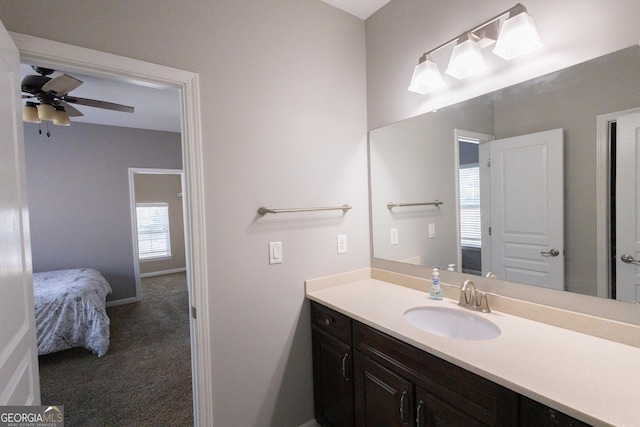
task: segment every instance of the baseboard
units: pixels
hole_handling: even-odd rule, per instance
[[[320,424],[317,423],[315,419],[313,419],[299,426],[300,427],[320,427]]]
[[[143,278],[157,276],[171,274],[175,273],[184,272],[186,271],[186,268],[179,268],[175,269],[159,271],[140,274],[140,277]]]
[[[137,298],[135,297],[131,297],[129,298],[128,298],[116,300],[106,302],[106,307],[109,307],[121,305],[133,303],[137,302]]]

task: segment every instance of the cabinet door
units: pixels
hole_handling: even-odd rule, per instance
[[[383,367],[355,350],[354,355],[354,364],[356,412],[356,426],[363,427],[401,427],[413,425],[413,387],[412,383]]]
[[[312,338],[313,342],[314,374],[314,394],[315,416],[318,422],[325,426],[348,427],[353,426],[354,418],[354,406],[352,368],[352,351],[350,346],[314,328]]]
[[[440,399],[431,393],[416,387],[416,427],[484,427],[484,424],[457,408]]]

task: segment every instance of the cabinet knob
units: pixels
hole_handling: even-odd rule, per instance
[[[325,319],[325,324],[328,325],[332,324],[331,323],[331,320],[328,318]]]

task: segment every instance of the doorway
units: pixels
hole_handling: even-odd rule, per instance
[[[186,261],[185,238],[187,232],[184,220],[183,171],[178,169],[129,168],[129,187],[133,252],[134,256],[134,272],[136,280],[136,300],[140,302],[142,293],[141,288],[142,278],[176,273],[186,271]]]
[[[629,248],[620,246],[618,229],[633,229],[633,227],[621,228],[618,222],[620,211],[616,194],[619,194],[618,187],[621,177],[618,166],[619,156],[618,122],[621,117],[625,116],[629,117],[640,114],[640,107],[605,114],[597,117],[597,154],[596,175],[597,225],[596,229],[597,245],[597,296],[612,299],[633,300],[628,297],[621,296],[620,292],[621,278],[618,273],[620,266],[627,270],[633,266],[620,264],[620,258]],[[625,159],[631,160],[633,156],[624,155]],[[636,181],[631,179],[626,181],[632,183]],[[624,217],[633,218],[632,214]],[[630,237],[632,232],[627,233]]]
[[[491,218],[489,167],[489,142],[495,138],[491,135],[459,129],[454,129],[454,135],[455,143],[456,197],[458,220],[458,265],[451,267],[456,271],[469,274],[480,275],[486,274],[490,271],[491,263],[491,244],[489,231]]]
[[[197,74],[149,63],[26,35],[12,33],[11,37],[20,51],[21,61],[44,67],[64,69],[73,72],[162,88],[176,88],[180,90],[182,102],[182,146],[185,175],[185,205],[187,268],[187,280],[189,289],[191,350],[194,406],[194,420],[196,425],[213,425],[211,402],[212,390],[210,366],[211,362],[208,321],[208,290],[206,286],[194,286],[194,282],[207,283],[205,234],[204,227],[204,211],[202,149],[198,78]]]

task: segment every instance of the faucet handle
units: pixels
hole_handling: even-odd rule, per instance
[[[477,304],[476,304],[480,311],[484,313],[490,313],[491,311],[489,307],[488,301],[488,297],[486,293],[478,291],[477,294],[478,301]]]
[[[458,305],[462,307],[469,307],[475,305],[476,299],[475,295],[477,291],[474,283],[470,280],[466,280],[460,290],[460,297]]]

